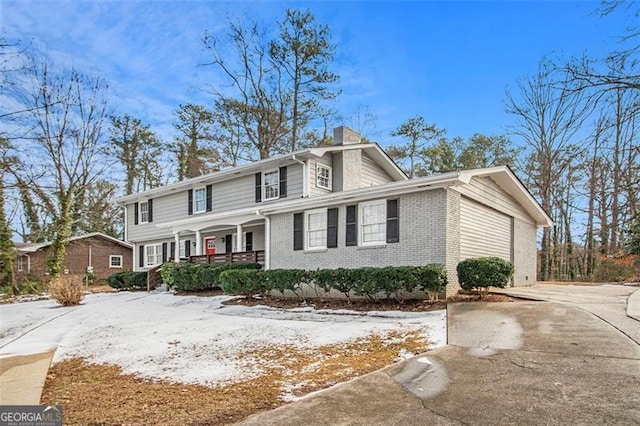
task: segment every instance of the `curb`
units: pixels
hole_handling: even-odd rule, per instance
[[[640,322],[640,288],[628,297],[627,301],[626,312],[627,316],[636,320]]]

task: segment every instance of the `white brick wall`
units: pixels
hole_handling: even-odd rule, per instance
[[[293,213],[274,215],[271,220],[271,268],[298,268],[310,270],[321,268],[351,267],[407,265],[420,265],[430,263],[445,263],[445,255],[447,246],[445,208],[447,201],[447,193],[440,189],[398,196],[400,215],[400,242],[374,247],[345,247],[345,238],[346,204],[326,207],[339,207],[338,228],[338,247],[319,252],[293,251]]]

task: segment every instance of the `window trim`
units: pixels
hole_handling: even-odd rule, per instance
[[[386,228],[387,220],[387,199],[379,199],[370,201],[362,202],[358,204],[357,228],[358,232],[358,246],[362,247],[373,246],[383,246],[387,244],[386,238],[387,232]],[[382,221],[377,224],[382,227],[384,234],[380,240],[365,242],[364,240],[364,227],[372,224],[365,224],[364,215],[364,207],[378,205],[383,206],[384,212]]]
[[[162,251],[163,253],[162,243],[158,243],[156,244],[151,244],[145,245],[145,261],[144,263],[145,267],[153,267],[162,264]],[[153,254],[155,263],[149,263],[149,257],[150,257],[148,249],[153,247],[155,253]]]
[[[193,214],[199,214],[207,212],[207,190],[206,186],[201,186],[203,187],[198,187],[193,189]],[[203,195],[203,197],[201,201],[203,205],[203,209],[201,210],[198,209],[198,197],[197,195],[199,191],[201,191]]]
[[[110,255],[109,258],[109,268],[118,269],[123,269],[123,256],[121,255]],[[119,265],[117,265],[117,266],[113,264],[113,259],[117,259],[115,258],[119,259]]]
[[[146,201],[140,201],[138,205],[139,213],[139,224],[144,224],[149,223],[149,204],[148,200],[144,200]],[[146,211],[143,212],[143,205],[146,206]],[[146,220],[144,215],[142,214],[145,213],[146,215]]]
[[[308,210],[304,212],[304,222],[303,226],[304,232],[303,236],[304,240],[304,251],[318,251],[327,250],[327,225],[328,221],[327,214],[327,208]],[[309,232],[317,232],[320,231],[324,232],[324,246],[318,246],[312,247],[308,244],[310,243]],[[311,214],[320,214],[322,218],[322,227],[319,229],[311,231],[309,228],[310,221],[308,219]]]
[[[332,191],[332,167],[320,163],[316,163],[316,187],[322,189]],[[327,182],[327,186],[320,185],[320,180],[325,178],[320,175],[321,170],[325,170],[329,173],[326,178]]]
[[[276,200],[280,198],[280,168],[268,170],[262,172],[262,183],[261,187],[262,195],[262,202],[267,201]],[[267,190],[266,175],[270,174],[274,174],[277,176],[274,183],[270,186],[275,186],[277,195],[273,197],[267,197]]]

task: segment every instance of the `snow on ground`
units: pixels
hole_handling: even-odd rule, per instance
[[[178,296],[168,293],[121,292],[88,295],[80,307],[61,307],[52,301],[41,301],[0,306],[0,357],[31,354],[56,349],[54,362],[75,356],[86,357],[90,362],[121,365],[123,372],[150,378],[209,385],[226,383],[247,379],[258,373],[250,368],[250,361],[241,356],[247,351],[269,347],[290,346],[302,349],[346,342],[372,334],[400,330],[406,331],[421,330],[434,347],[446,344],[446,312],[440,311],[419,313],[399,312],[375,312],[366,314],[352,311],[317,311],[312,308],[284,310],[265,307],[223,306],[227,296],[212,297]]]

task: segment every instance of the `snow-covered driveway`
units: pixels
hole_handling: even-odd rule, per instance
[[[226,296],[212,297],[177,296],[167,293],[150,294],[138,292],[123,292],[87,295],[82,305],[75,307],[62,307],[52,301],[42,301],[0,305],[0,357],[31,354],[57,349],[53,362],[76,356],[84,357],[92,362],[121,365],[123,372],[151,378],[181,382],[214,385],[250,378],[251,374],[241,353],[275,345],[286,345],[303,349],[325,345],[345,343],[374,334],[384,334],[395,331],[420,331],[434,347],[444,345],[446,337],[446,312],[442,311],[412,313],[406,312],[382,312],[365,314],[347,311],[317,311],[312,308],[301,308],[283,311],[266,307],[223,306]]]

